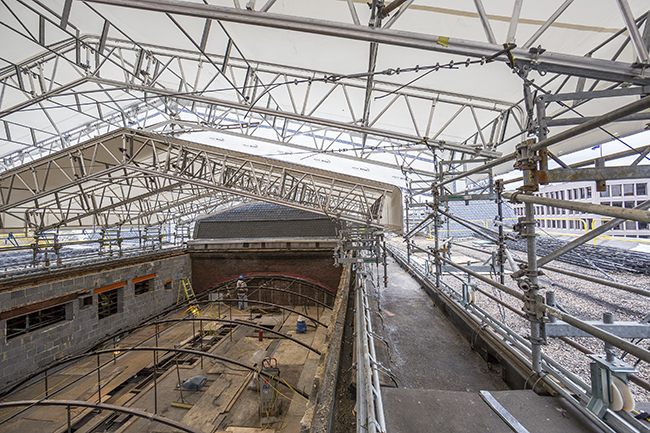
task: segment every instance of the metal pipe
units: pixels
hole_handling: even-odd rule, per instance
[[[531,195],[526,195],[518,193],[511,193],[505,192],[503,196],[513,202],[531,204],[539,204],[578,211],[586,213],[591,213],[619,218],[626,220],[632,220],[650,223],[650,211],[627,208],[622,208],[571,201]]]
[[[538,265],[542,266],[556,259],[566,253],[585,243],[616,226],[624,222],[625,220],[620,218],[616,218],[607,222],[576,239],[568,243],[538,260]],[[648,200],[633,209],[646,210],[650,207],[650,200]]]
[[[572,325],[577,328],[582,330],[631,354],[647,362],[650,362],[650,352],[635,345],[610,333],[588,324],[576,318],[557,309],[541,303],[539,307],[549,314]],[[441,257],[442,261],[460,270],[473,276],[478,279],[503,291],[508,294],[521,300],[524,300],[524,295],[514,290],[500,284],[486,277],[446,259]]]
[[[454,262],[443,257],[440,257],[440,260],[488,284],[491,285],[516,298],[523,301],[525,296],[523,294],[508,287],[504,285],[498,283],[480,274],[462,266],[455,263]]]
[[[500,232],[479,225],[470,221],[468,221],[454,215],[442,210],[439,210],[439,212],[448,217],[459,223],[464,225],[464,223],[474,227],[479,230],[488,232],[489,233],[493,235],[498,236]]]
[[[648,50],[637,26],[629,4],[627,0],[616,0],[619,7],[632,42],[640,62],[647,64],[649,60]]]
[[[497,240],[480,231],[484,229],[489,232],[493,232],[491,230],[483,227],[478,226],[474,224],[452,215],[438,208],[438,212],[442,214],[464,226],[479,235],[492,242],[496,243]]]
[[[250,25],[282,29],[377,43],[393,45],[479,58],[483,57],[488,58],[502,50],[501,46],[488,43],[402,31],[371,28],[364,26],[317,19],[269,13],[261,13],[211,5],[179,1],[170,2],[157,0],[90,0],[90,2],[147,10],[239,23]],[[533,68],[542,68],[546,71],[564,73],[591,78],[644,84],[648,82],[632,65],[608,60],[556,53],[548,53],[540,57],[526,49],[515,49],[511,52],[517,61],[527,63]],[[509,57],[503,54],[493,60],[507,62]]]
[[[383,8],[382,13],[381,12],[382,17],[387,17],[391,12],[399,7],[407,1],[408,0],[395,0]]]
[[[650,351],[644,349],[640,347],[599,328],[595,327],[557,309],[541,303],[540,307],[548,314],[554,316],[559,319],[602,340],[606,343],[611,344],[629,353],[646,362],[650,363]]]
[[[561,132],[543,140],[531,146],[529,151],[533,152],[560,142],[600,127],[626,116],[648,108],[650,108],[650,95],[606,113],[582,124]],[[516,158],[515,152],[506,155],[486,163],[478,167],[468,170],[441,183],[441,186],[455,181],[476,173],[482,172]]]
[[[614,288],[629,292],[638,294],[646,297],[650,297],[650,290],[640,288],[600,278],[561,269],[553,267],[548,265],[544,265],[543,269],[582,279],[588,281],[608,286]]]

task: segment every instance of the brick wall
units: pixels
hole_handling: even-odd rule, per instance
[[[200,292],[230,279],[236,278],[240,275],[278,274],[317,282],[335,292],[340,282],[342,267],[335,267],[332,250],[312,251],[278,251],[239,251],[217,252],[201,252],[191,253],[192,271],[192,279],[196,293]]]
[[[83,296],[91,295],[93,299],[92,306],[81,308],[79,299],[74,299],[68,302],[66,320],[7,340],[6,333],[6,319],[0,320],[0,388],[56,360],[91,347],[100,339],[119,330],[136,324],[176,302],[180,280],[191,277],[190,255],[185,254],[173,257],[107,270],[80,272],[75,276],[34,286],[24,285],[14,289],[0,292],[0,312],[6,315],[19,308],[72,294]],[[98,295],[93,291],[124,281],[126,285],[120,288],[119,305],[118,313],[99,320],[97,314],[97,306]],[[155,273],[152,286],[148,292],[140,295],[134,295],[132,279]],[[173,280],[171,290],[164,290],[164,281]]]

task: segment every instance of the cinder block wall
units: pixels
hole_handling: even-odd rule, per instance
[[[176,302],[180,280],[191,277],[190,255],[184,254],[139,264],[107,270],[90,270],[86,273],[78,272],[76,276],[35,286],[26,285],[0,292],[0,314],[6,314],[21,307],[26,307],[52,299],[56,300],[66,296],[71,298],[66,304],[66,320],[7,340],[7,319],[0,319],[0,388],[56,360],[91,347],[100,339],[119,330],[136,324]],[[118,313],[102,319],[98,319],[98,296],[94,290],[125,282],[118,295]],[[147,293],[135,295],[132,279],[154,274],[153,285]],[[92,295],[92,305],[82,308],[78,296],[82,297]],[[171,289],[165,291],[164,282],[171,280]]]

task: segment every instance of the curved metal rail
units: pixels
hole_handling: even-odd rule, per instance
[[[294,342],[321,356],[320,351],[292,337],[277,331],[272,330],[261,326],[257,324],[242,321],[214,318],[208,318],[195,317],[191,318],[167,319],[151,322],[141,327],[147,327],[152,325],[168,323],[189,322],[202,322],[202,321],[234,324],[256,328],[263,328],[264,332],[268,332]]]
[[[13,407],[28,406],[32,407],[40,405],[47,406],[67,406],[83,407],[102,409],[133,415],[138,417],[161,423],[188,433],[200,433],[203,431],[191,427],[174,420],[151,413],[140,410],[127,407],[109,404],[75,400],[39,400],[37,401],[27,400],[16,401],[0,402],[0,409]],[[68,417],[68,424],[70,427],[70,420]]]
[[[295,313],[304,317],[328,329],[328,326],[317,319],[309,316],[302,312],[286,307],[276,304],[260,301],[248,300],[245,302],[269,306],[278,308]],[[237,303],[241,300],[235,299],[225,299],[216,302],[233,303]],[[212,303],[208,301],[202,301],[198,304]]]

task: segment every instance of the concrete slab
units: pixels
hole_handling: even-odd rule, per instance
[[[395,433],[426,432],[464,433],[486,432],[495,433],[512,433],[512,431],[500,418],[482,399],[477,392],[466,392],[399,388],[383,388],[382,392],[387,431]]]
[[[592,425],[588,419],[574,408],[570,403],[561,397],[540,396],[529,390],[513,390],[506,391],[491,392],[495,399],[516,419],[527,429],[532,433],[563,432],[588,433],[594,433],[602,431]]]
[[[438,309],[417,282],[401,269],[393,259],[389,257],[389,281],[388,288],[380,290],[383,321],[376,320],[373,324],[375,332],[384,337],[389,343],[392,361],[390,363],[385,346],[377,341],[375,345],[383,365],[389,366],[398,379],[400,388],[410,388],[473,392],[481,390],[504,390],[509,389],[496,373],[488,369],[487,363],[472,349],[470,344],[449,321],[445,315]]]

